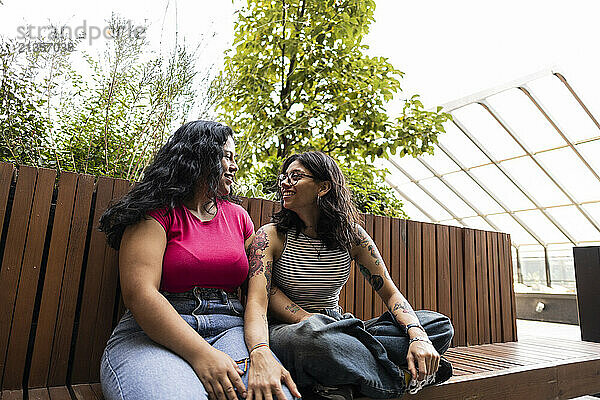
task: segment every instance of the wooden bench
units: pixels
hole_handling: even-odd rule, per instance
[[[112,200],[123,195],[131,185],[128,181],[63,172],[57,181],[57,171],[0,163],[0,259],[0,363],[1,399],[102,399],[99,381],[99,361],[108,336],[124,310],[119,294],[116,252],[106,246],[103,234],[96,229],[98,218]],[[451,317],[456,334],[448,357],[455,365],[455,377],[442,386],[428,389],[413,398],[480,398],[527,399],[568,398],[600,391],[600,344],[547,340],[517,342],[509,235],[504,234],[365,215],[366,228],[378,245],[396,283],[414,307],[437,310]],[[353,272],[341,295],[341,302],[345,309],[364,319],[381,314],[385,307],[361,276]],[[257,227],[266,222],[277,205],[267,200],[247,199],[243,203]]]

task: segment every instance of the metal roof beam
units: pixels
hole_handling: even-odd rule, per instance
[[[501,126],[525,152],[534,162],[548,177],[554,184],[572,203],[596,229],[600,232],[600,224],[587,212],[581,206],[562,184],[557,181],[554,177],[541,162],[527,147],[514,131],[507,123],[494,109],[486,100],[478,101],[492,116]],[[556,221],[550,215],[546,213],[544,209],[536,204],[536,205],[545,216],[575,245],[578,244],[571,234]]]
[[[437,220],[423,209],[423,208],[418,205],[418,203],[413,200],[398,188],[398,186],[394,184],[389,180],[386,178],[383,179],[397,192],[406,200],[409,202],[422,213],[426,216],[434,223],[438,223],[439,221]]]
[[[550,114],[547,110],[542,104],[540,100],[535,96],[527,85],[522,85],[519,89],[527,96],[538,109],[546,119],[563,139],[571,149],[594,176],[600,182],[600,177],[593,167],[589,163],[577,149],[574,144],[574,143],[569,140],[564,133],[564,129],[560,128],[558,123]]]
[[[452,192],[464,202],[468,206],[480,217],[488,223],[491,227],[497,231],[502,231],[488,218],[473,204],[470,201],[460,194],[460,192],[453,187],[447,180],[425,161],[419,157],[416,159],[426,168],[438,179]]]
[[[546,246],[545,242],[530,228],[519,218],[500,200],[496,196],[476,177],[465,167],[460,162],[453,154],[440,143],[436,145],[470,178],[512,218],[543,247],[547,247]],[[454,122],[456,123],[456,119]]]
[[[433,200],[442,208],[455,219],[464,226],[467,226],[460,217],[455,214],[447,207],[434,195],[421,185],[418,180],[415,179],[396,162],[392,159],[387,159],[391,164],[402,173],[413,183],[418,187],[425,193]]]

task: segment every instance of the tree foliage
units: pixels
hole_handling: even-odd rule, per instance
[[[108,22],[112,36],[101,54],[94,56],[81,49],[80,43],[74,43],[75,51],[34,51],[20,52],[15,42],[5,39],[1,58],[2,72],[0,110],[2,141],[0,158],[4,161],[138,180],[146,165],[171,132],[189,118],[194,112],[208,118],[221,92],[213,86],[210,71],[197,72],[196,67],[199,50],[178,44],[161,55],[152,50],[144,35],[131,35],[126,28],[128,21],[114,14]],[[71,39],[55,35],[43,40],[63,43]],[[200,89],[203,101],[196,102]]]
[[[400,82],[403,73],[390,64],[385,57],[372,57],[365,54],[367,47],[363,42],[373,18],[374,0],[278,0],[267,2],[249,0],[246,7],[239,12],[235,28],[234,50],[227,56],[223,75],[232,85],[220,104],[223,117],[241,136],[239,150],[243,169],[268,189],[269,176],[282,159],[293,153],[316,149],[330,154],[348,171],[359,170],[365,174],[362,188],[357,187],[354,193],[367,190],[364,179],[373,179],[369,190],[376,190],[385,204],[375,208],[395,216],[393,209],[399,205],[391,193],[382,186],[381,176],[372,165],[373,159],[397,153],[414,156],[432,151],[437,135],[444,130],[442,124],[448,117],[439,110],[435,112],[425,110],[417,95],[407,99],[397,115],[391,116],[384,106],[401,91]]]

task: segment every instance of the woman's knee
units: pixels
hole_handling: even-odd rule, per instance
[[[426,310],[415,311],[422,326],[424,327],[428,335],[434,344],[434,347],[446,350],[452,339],[454,334],[454,330],[450,319],[446,316],[437,312]]]
[[[107,400],[133,400],[154,398],[167,399],[195,398],[202,399],[208,399],[206,390],[189,364],[179,356],[161,346],[142,337],[137,337],[115,346],[108,347],[105,351],[101,361],[100,379],[104,395]]]

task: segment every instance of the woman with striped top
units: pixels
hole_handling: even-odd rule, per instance
[[[278,182],[282,210],[273,216],[273,222],[259,229],[249,252],[250,274],[265,272],[272,275],[269,308],[272,317],[270,323],[270,345],[292,375],[305,399],[350,400],[354,393],[375,398],[401,397],[407,390],[412,393],[427,385],[441,382],[451,377],[451,365],[438,355],[446,351],[453,335],[453,329],[448,317],[429,311],[415,311],[394,284],[374,242],[358,222],[358,214],[353,204],[341,170],[332,158],[322,152],[309,152],[291,156],[284,162]],[[389,309],[379,318],[364,322],[344,312],[339,305],[339,293],[349,277],[352,260]]]

